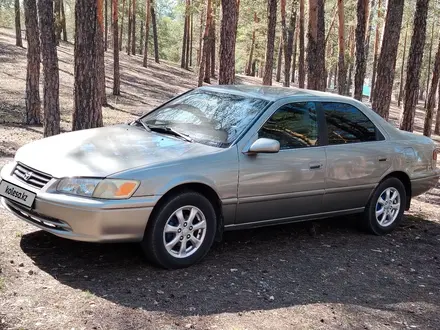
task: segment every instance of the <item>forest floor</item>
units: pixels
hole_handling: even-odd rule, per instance
[[[104,245],[75,242],[55,237],[22,222],[0,208],[0,329],[265,329],[440,329],[440,224],[439,217],[440,189],[434,189],[415,199],[401,226],[387,237],[376,237],[358,231],[353,217],[227,233],[223,242],[215,245],[202,263],[184,270],[166,271],[154,267],[145,262],[136,244],[110,244]],[[111,52],[106,54],[108,100],[111,106],[103,109],[105,125],[129,121],[171,97],[196,85],[196,75],[169,63],[155,64],[152,60],[148,69],[142,68],[142,57],[121,54],[121,97],[111,96],[112,75],[111,68]],[[42,127],[22,126],[25,108],[24,98],[26,71],[26,50],[14,46],[13,31],[0,28],[0,167],[12,159],[16,150],[24,144],[42,137]],[[60,65],[60,103],[62,114],[62,130],[69,131],[71,124],[73,73],[73,46],[63,43],[58,50]],[[260,83],[259,79],[239,76],[240,83]],[[422,108],[417,111],[416,126],[422,127]],[[393,105],[391,117],[398,120],[400,110]]]

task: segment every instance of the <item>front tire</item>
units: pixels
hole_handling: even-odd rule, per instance
[[[206,255],[213,243],[217,226],[217,216],[214,208],[211,202],[204,196],[196,192],[189,191],[171,196],[164,201],[153,214],[147,226],[141,246],[147,258],[154,263],[162,267],[169,269],[174,269],[187,267],[198,262]]]
[[[384,235],[393,231],[399,224],[402,220],[404,211],[406,207],[406,191],[404,185],[398,178],[390,177],[379,184],[370,199],[365,209],[363,223],[366,230],[376,235]]]

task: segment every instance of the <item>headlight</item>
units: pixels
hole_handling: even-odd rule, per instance
[[[106,199],[125,199],[130,198],[139,186],[139,182],[132,180],[108,179],[80,178],[66,178],[61,180],[57,186],[57,191],[68,194]]]

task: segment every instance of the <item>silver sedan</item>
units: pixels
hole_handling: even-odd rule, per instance
[[[19,149],[13,162],[3,167],[1,173],[0,194],[2,203],[12,214],[37,227],[64,238],[95,242],[139,241],[148,259],[165,268],[186,267],[202,259],[216,239],[220,239],[223,231],[301,221],[340,215],[360,213],[359,220],[367,230],[377,235],[388,234],[399,224],[413,197],[431,189],[438,180],[440,172],[436,167],[437,154],[435,144],[428,138],[398,130],[361,103],[349,98],[331,94],[297,89],[254,86],[218,86],[195,89],[173,99],[130,124],[67,133],[33,142]]]

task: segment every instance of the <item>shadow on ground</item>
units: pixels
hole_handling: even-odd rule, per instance
[[[82,290],[124,306],[154,311],[163,311],[180,316],[197,315],[208,315],[225,312],[240,312],[254,310],[267,310],[298,305],[325,303],[353,304],[382,310],[412,313],[411,317],[419,317],[424,325],[440,324],[440,316],[431,309],[422,310],[419,315],[414,316],[414,311],[402,311],[406,303],[418,302],[439,307],[440,262],[437,249],[440,238],[440,225],[434,222],[408,217],[394,233],[385,237],[372,236],[357,230],[356,218],[328,219],[320,222],[289,225],[226,233],[224,241],[215,245],[202,263],[186,269],[173,271],[160,270],[145,262],[137,244],[112,244],[104,245],[75,242],[59,238],[41,231],[25,235],[21,238],[21,249],[43,270],[64,284],[76,289]]]

